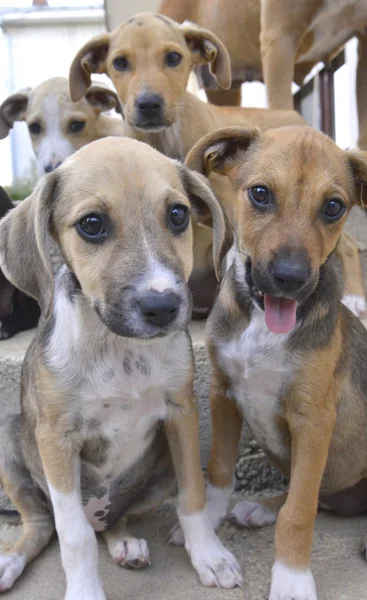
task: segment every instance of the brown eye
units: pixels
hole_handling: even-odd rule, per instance
[[[177,52],[172,51],[172,52],[167,53],[166,58],[166,62],[167,66],[173,67],[179,65],[182,61],[183,58],[181,54]]]
[[[113,65],[116,70],[123,71],[129,69],[129,63],[126,57],[120,56],[116,58],[115,58],[113,62]]]
[[[187,206],[183,205],[176,204],[169,208],[168,218],[169,224],[173,232],[174,233],[178,234],[182,232],[187,228],[189,221],[189,211]]]
[[[76,228],[80,236],[87,241],[94,243],[101,243],[106,239],[107,235],[105,220],[102,215],[91,213],[81,218],[76,224]]]
[[[271,195],[267,187],[258,185],[253,187],[249,190],[249,194],[250,198],[254,204],[260,205],[263,206],[269,203]]]
[[[86,122],[81,120],[81,121],[74,120],[73,122],[72,120],[69,126],[69,131],[73,133],[77,133],[82,131],[85,128]]]
[[[323,216],[328,222],[332,222],[338,220],[344,214],[346,209],[344,204],[339,198],[333,198],[325,203],[323,210]]]
[[[41,127],[40,123],[36,122],[32,122],[28,127],[31,134],[35,135],[39,135],[41,132]]]

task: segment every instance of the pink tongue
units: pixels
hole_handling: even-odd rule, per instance
[[[287,333],[292,330],[296,322],[296,316],[297,302],[294,300],[282,297],[275,297],[265,294],[264,295],[265,319],[268,329],[274,333]]]

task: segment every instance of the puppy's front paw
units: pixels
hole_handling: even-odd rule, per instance
[[[117,541],[110,550],[111,556],[116,563],[125,568],[144,569],[150,565],[150,555],[147,543],[144,539],[139,539],[130,537]]]
[[[207,539],[206,544],[202,543],[194,547],[185,546],[189,555],[192,563],[198,574],[202,584],[209,587],[230,588],[241,587],[243,583],[243,579],[240,566],[235,558],[222,544],[215,534],[214,534]]]
[[[342,298],[342,303],[352,312],[358,317],[362,315],[366,310],[366,302],[364,297],[356,295],[350,294],[345,294]]]
[[[71,585],[72,584],[68,585],[65,600],[107,600],[105,595],[102,587],[99,581],[92,582],[89,580],[83,583]]]
[[[300,570],[302,569],[292,569],[277,561],[273,566],[271,586],[269,600],[317,600],[317,594],[314,579],[310,569]]]
[[[9,553],[11,554],[0,555],[0,592],[4,592],[10,589],[13,585],[16,580],[20,575],[23,571],[26,563],[26,559],[23,555],[16,553]]]
[[[267,526],[276,522],[277,518],[277,513],[270,510],[260,503],[243,501],[236,504],[229,516],[230,521],[239,527],[256,528]]]

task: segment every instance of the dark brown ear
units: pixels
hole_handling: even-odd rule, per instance
[[[54,287],[54,276],[49,254],[49,232],[52,200],[57,186],[58,176],[56,172],[42,178],[31,195],[0,221],[0,265],[5,275],[13,285],[37,300],[41,308],[43,316],[47,318],[52,314]]]
[[[181,26],[181,30],[184,35],[192,56],[193,64],[208,64],[211,72],[217,82],[222,88],[227,89],[231,88],[231,69],[230,58],[227,50],[223,43],[211,32],[191,22],[185,21]]]
[[[227,220],[221,205],[212,190],[208,181],[202,176],[190,170],[183,165],[179,165],[180,176],[186,193],[190,201],[194,218],[201,224],[213,228],[213,259],[216,276],[219,281],[221,274],[221,264],[224,257],[232,245],[234,240],[231,226]]]
[[[204,137],[195,144],[186,157],[186,164],[189,168],[194,170],[207,176],[212,172],[222,175],[227,175],[230,170],[236,165],[241,154],[247,151],[251,144],[257,140],[261,132],[256,128],[226,127],[215,131]]]
[[[29,91],[21,92],[9,96],[0,106],[0,139],[6,138],[15,121],[21,121],[25,119],[25,115],[29,99],[29,93],[31,89]]]
[[[82,47],[73,60],[69,72],[69,79],[70,97],[75,102],[84,97],[87,90],[91,85],[91,73],[106,73],[106,68],[105,63],[109,48],[109,33],[103,33],[93,38]]]
[[[348,152],[350,166],[351,166],[354,182],[355,188],[354,203],[361,206],[362,208],[367,209],[367,151],[356,151],[354,152]]]
[[[89,104],[98,112],[105,112],[114,109],[118,113],[122,114],[122,110],[117,94],[106,86],[95,84],[97,83],[93,83],[86,92],[85,97]]]

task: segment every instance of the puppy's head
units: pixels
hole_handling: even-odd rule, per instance
[[[319,280],[320,268],[334,249],[350,209],[367,197],[367,164],[362,155],[342,150],[324,135],[308,127],[285,127],[261,133],[255,129],[226,128],[205,137],[192,149],[187,159],[188,166],[208,175],[212,171],[229,178],[233,191],[233,207],[237,246],[236,270],[240,284],[249,289],[254,303],[264,310],[268,328],[275,332],[289,332],[295,324],[297,304],[304,302],[314,290]]]
[[[51,316],[53,308],[53,278],[47,243],[50,232],[57,242],[84,298],[108,328],[119,335],[148,338],[166,334],[186,326],[191,315],[191,300],[187,285],[193,264],[191,215],[201,222],[213,221],[214,234],[214,262],[218,271],[225,237],[225,219],[221,208],[205,179],[145,144],[126,138],[106,138],[87,146],[65,161],[61,167],[41,180],[33,194],[0,223],[0,263],[9,279],[18,287],[38,300],[45,317]]]
[[[45,81],[34,89],[28,89],[8,97],[0,107],[0,139],[5,138],[16,121],[26,121],[36,157],[39,175],[52,171],[68,157],[83,146],[98,138],[98,120],[100,113],[114,108],[119,111],[120,106],[115,92],[100,84],[94,84],[88,89],[84,98],[75,103],[70,100],[68,82],[67,78],[57,77]]]
[[[157,131],[173,124],[180,110],[186,110],[182,103],[190,72],[195,64],[208,64],[217,82],[224,88],[230,87],[231,77],[229,56],[224,46],[214,34],[193,24],[179,24],[166,17],[151,13],[143,13],[127,20],[111,33],[105,33],[94,38],[81,49],[73,60],[70,71],[70,96],[76,101],[83,97],[90,84],[90,73],[106,73],[111,78],[123,107],[124,117],[132,127],[145,131]]]

